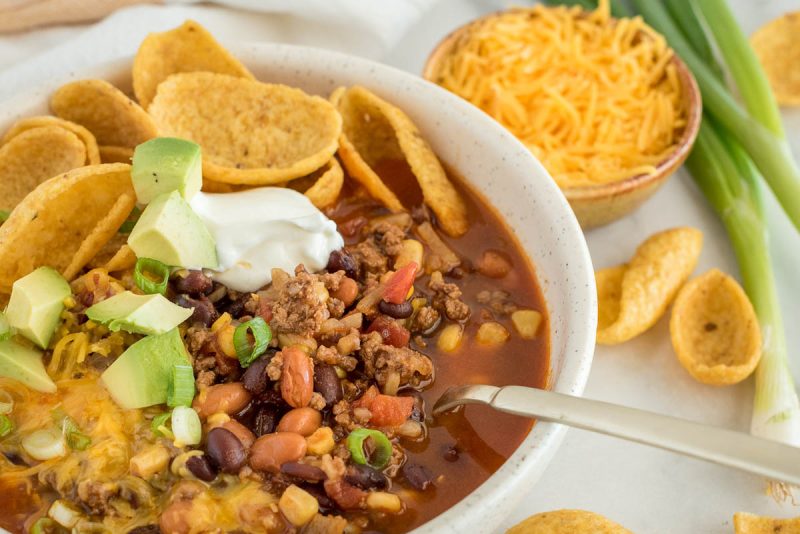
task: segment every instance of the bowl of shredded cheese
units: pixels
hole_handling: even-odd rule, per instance
[[[606,224],[630,213],[650,197],[685,160],[695,140],[702,113],[701,95],[692,74],[659,34],[639,18],[611,18],[608,1],[601,1],[596,11],[585,11],[578,7],[548,7],[540,5],[494,13],[471,22],[448,35],[430,54],[422,75],[477,106],[514,134],[541,162],[565,194],[584,229]]]

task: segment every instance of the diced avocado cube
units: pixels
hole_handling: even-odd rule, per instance
[[[49,267],[40,267],[27,275],[15,281],[12,287],[12,292],[6,312],[6,316],[11,327],[19,333],[42,348],[46,348],[57,326],[61,313],[64,309],[64,299],[71,295],[71,289],[66,280],[56,271]]]
[[[177,329],[173,329],[164,334],[146,337],[131,345],[101,376],[101,380],[119,406],[125,409],[140,408],[165,403],[167,399],[167,393],[173,365],[190,365],[188,354]]]
[[[130,332],[151,335],[163,334],[173,329],[191,316],[193,309],[179,306],[171,302],[160,294],[138,295],[126,290],[86,309],[86,314],[91,320],[107,324],[110,330],[115,331],[124,330]]]
[[[159,195],[177,190],[188,202],[202,187],[202,166],[201,149],[199,145],[185,139],[162,137],[150,140],[137,146],[132,159],[131,177],[139,204],[148,204]]]
[[[47,393],[52,393],[56,391],[56,385],[48,375],[42,362],[42,354],[39,350],[20,344],[13,340],[0,341],[0,375],[16,380],[35,390]]]
[[[139,258],[153,258],[171,266],[179,266],[189,268],[216,268],[218,264],[215,243],[213,238],[203,223],[179,192],[174,191],[157,196],[145,209],[128,237],[128,244]]]

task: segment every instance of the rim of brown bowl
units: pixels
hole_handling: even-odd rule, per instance
[[[655,182],[663,181],[677,170],[684,162],[692,149],[698,133],[702,117],[702,97],[696,81],[689,68],[673,50],[672,64],[674,64],[679,78],[687,107],[687,121],[674,150],[662,161],[656,165],[656,171],[651,174],[641,174],[607,183],[577,187],[559,187],[567,199],[583,201],[617,196]],[[493,12],[473,20],[455,29],[445,36],[434,48],[429,55],[423,68],[422,77],[433,83],[437,83],[435,73],[440,63],[462,37],[478,25],[493,17],[522,10],[519,8]]]

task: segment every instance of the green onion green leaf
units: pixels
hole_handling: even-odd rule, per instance
[[[0,438],[7,436],[13,430],[14,426],[10,418],[6,415],[0,415]]]
[[[254,361],[266,351],[272,338],[272,333],[270,328],[262,317],[256,317],[248,321],[239,325],[234,331],[233,340],[235,351],[242,367],[246,368]],[[252,334],[254,341],[251,346],[248,331]]]
[[[349,451],[354,462],[363,465],[368,465],[375,469],[381,469],[386,466],[391,458],[392,452],[392,447],[391,443],[386,435],[378,430],[359,428],[350,432],[346,440],[346,444]],[[374,449],[369,458],[365,452],[364,448],[366,440],[371,440],[371,444]]]
[[[151,430],[156,437],[165,437],[171,439],[175,438],[171,430],[170,426],[168,426],[172,415],[169,411],[158,415],[154,417],[151,423]]]
[[[36,521],[31,528],[30,534],[58,534],[67,533],[68,531],[51,518],[47,517],[42,517]]]
[[[69,448],[73,450],[84,450],[91,445],[91,439],[81,431],[76,422],[70,416],[65,416],[62,421],[62,433]]]
[[[171,378],[168,385],[167,398],[167,404],[169,407],[184,406],[190,406],[195,394],[195,387],[193,370],[191,366],[187,365],[174,365],[172,368]]]
[[[134,271],[134,280],[137,286],[146,294],[165,294],[170,274],[170,270],[167,265],[157,260],[150,258],[139,258],[136,263]],[[155,280],[147,276],[148,272]]]

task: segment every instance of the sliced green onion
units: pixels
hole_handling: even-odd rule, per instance
[[[169,411],[158,415],[154,417],[151,423],[151,430],[156,437],[165,437],[170,439],[174,439],[174,435],[168,424],[172,415]]]
[[[195,386],[193,370],[191,366],[187,365],[173,365],[172,370],[171,378],[168,385],[167,398],[167,404],[170,407],[185,406],[190,406],[195,394]]]
[[[62,433],[70,449],[75,450],[84,450],[91,445],[91,438],[90,438],[82,432],[76,422],[70,416],[64,416],[62,423]]]
[[[6,313],[0,312],[0,341],[4,341],[10,338],[13,332],[5,314]]]
[[[68,528],[73,528],[82,518],[82,514],[68,501],[62,499],[58,499],[52,503],[48,512],[48,516],[62,526]]]
[[[42,517],[35,522],[30,531],[30,534],[59,534],[69,532],[52,519],[48,517]]]
[[[0,438],[7,436],[13,430],[14,426],[10,418],[6,415],[0,415]]]
[[[172,431],[175,437],[174,445],[179,448],[189,445],[196,445],[200,443],[202,435],[202,426],[198,414],[194,409],[184,406],[176,406],[172,412]]]
[[[142,290],[145,294],[165,294],[169,278],[170,270],[167,265],[157,260],[150,258],[139,258],[136,263],[134,271],[134,280],[138,288]],[[147,276],[146,273],[154,275],[156,279],[154,280]]]
[[[14,403],[13,397],[6,391],[0,389],[0,415],[10,414],[13,411]]]
[[[235,330],[233,336],[234,347],[238,358],[242,367],[246,368],[254,361],[265,352],[272,338],[272,333],[270,328],[262,317],[256,317],[248,321],[239,325]],[[249,330],[252,334],[254,342],[251,346],[248,334]]]
[[[0,210],[0,222],[5,222],[9,217],[11,212],[8,210]]]
[[[65,456],[67,452],[64,440],[62,434],[53,429],[43,429],[34,432],[23,438],[21,442],[22,447],[28,455],[37,460],[43,461],[58,457]]]
[[[360,428],[352,431],[348,436],[346,440],[346,444],[349,451],[354,462],[364,465],[365,464],[375,469],[381,469],[387,465],[392,455],[392,445],[386,435],[378,430]],[[371,440],[374,450],[368,459],[364,449],[365,442],[368,438]]]

